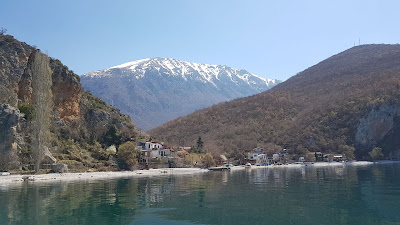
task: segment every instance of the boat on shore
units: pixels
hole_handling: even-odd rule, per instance
[[[222,167],[224,166],[220,167],[210,167],[209,170],[212,171],[220,171],[229,170],[232,168],[228,167]]]

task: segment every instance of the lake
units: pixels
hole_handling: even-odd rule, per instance
[[[389,163],[361,166],[307,167],[285,168],[284,167],[256,168],[233,171],[222,171],[191,175],[115,179],[104,181],[85,181],[53,183],[26,183],[21,186],[0,187],[0,224],[42,224],[66,224],[70,225],[81,224],[176,224],[180,225],[201,224],[361,224],[400,224],[400,163]]]

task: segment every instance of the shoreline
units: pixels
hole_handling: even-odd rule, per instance
[[[265,168],[294,168],[313,167],[327,167],[348,166],[366,166],[375,164],[392,163],[398,163],[398,161],[389,161],[381,162],[361,161],[351,161],[347,162],[316,162],[296,163],[277,165],[267,165],[259,166],[253,165],[248,168],[252,169]],[[230,168],[233,170],[246,169],[246,167],[244,166],[234,166]]]
[[[248,169],[262,169],[260,168],[268,169],[291,168],[295,169],[300,168],[313,168],[334,167],[340,167],[357,166],[361,167],[364,166],[368,166],[376,164],[389,164],[400,163],[400,161],[381,160],[383,161],[374,161],[376,162],[368,161],[359,161],[337,162],[316,162],[310,163],[312,162],[300,163],[296,164],[296,163],[289,164],[275,165],[271,165],[259,166],[253,165],[250,167],[246,167],[243,165],[230,167],[232,172],[233,171]]]
[[[90,181],[97,180],[102,180],[124,178],[134,178],[147,177],[160,176],[183,175],[194,175],[208,172],[211,170],[196,168],[163,168],[159,169],[140,170],[130,171],[104,172],[64,173],[54,173],[34,175],[23,175],[19,174],[3,176],[0,176],[0,188],[12,185],[21,185],[25,183],[62,182]],[[378,161],[374,162],[366,161],[352,161],[348,162],[324,162],[306,163],[277,165],[257,166],[253,165],[249,168],[248,168],[243,165],[230,167],[230,171],[235,171],[247,169],[253,169],[269,168],[273,169],[282,168],[296,168],[315,167],[319,168],[323,167],[358,166],[367,166],[375,164],[379,164],[400,163],[399,161]]]
[[[165,168],[161,169],[154,169],[144,170],[108,172],[93,172],[71,173],[55,173],[32,175],[23,175],[19,174],[4,176],[0,176],[0,188],[3,186],[15,185],[27,183],[60,182],[90,181],[95,180],[103,180],[123,178],[131,178],[150,177],[155,176],[186,175],[190,175],[203,173],[208,172],[208,169],[192,168]]]

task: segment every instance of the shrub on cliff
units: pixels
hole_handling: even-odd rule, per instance
[[[31,121],[33,119],[35,110],[34,111],[34,106],[28,103],[22,103],[24,104],[20,104],[18,108],[19,108],[20,112],[24,114],[27,121]]]
[[[108,146],[114,145],[118,145],[122,143],[122,137],[118,128],[114,124],[110,126],[108,130],[103,137],[103,143],[104,143]]]

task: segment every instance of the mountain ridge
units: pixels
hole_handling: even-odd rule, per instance
[[[99,70],[92,72],[87,73],[83,75],[90,76],[94,76],[111,75],[109,74],[99,73],[99,71],[109,71],[113,69],[128,69],[136,72],[138,67],[140,68],[138,70],[144,70],[143,65],[157,67],[169,70],[167,75],[178,75],[174,69],[180,69],[179,74],[183,77],[188,75],[185,71],[195,70],[202,73],[201,74],[206,80],[210,82],[211,77],[206,74],[208,72],[215,75],[215,78],[218,79],[218,73],[222,70],[227,69],[231,69],[234,71],[239,72],[245,75],[241,77],[244,81],[250,75],[262,80],[268,85],[276,83],[277,79],[270,79],[261,77],[251,73],[243,69],[235,69],[225,65],[205,64],[189,62],[170,58],[159,57],[147,58],[133,61],[125,63],[102,70]],[[140,77],[139,75],[137,78],[145,76],[142,73]]]
[[[281,81],[263,78],[241,69],[235,69],[227,66],[193,63],[184,61],[158,57],[139,60],[88,73],[80,76],[84,87],[107,102],[116,106],[129,115],[139,128],[148,130],[176,118],[218,103],[259,93],[266,90],[280,82]]]

